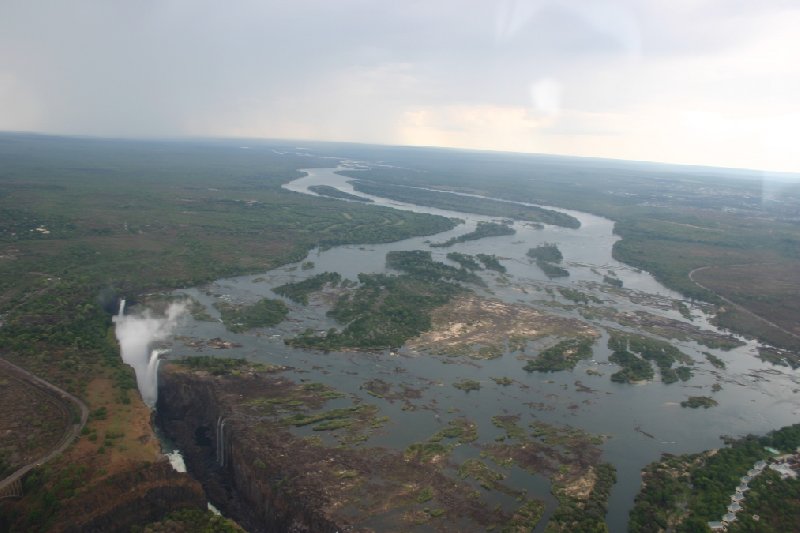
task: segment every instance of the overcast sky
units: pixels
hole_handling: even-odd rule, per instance
[[[800,3],[796,0],[551,0],[509,1],[225,0],[0,0],[0,129],[119,136],[234,136],[355,141],[394,144],[431,145],[800,171]]]

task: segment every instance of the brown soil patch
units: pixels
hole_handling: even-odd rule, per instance
[[[134,465],[159,460],[161,456],[160,448],[150,422],[151,413],[136,391],[129,391],[130,404],[118,403],[118,392],[114,388],[111,378],[95,378],[89,382],[86,392],[86,400],[91,413],[86,427],[87,431],[65,454],[65,459],[70,463],[90,466],[89,471],[97,473],[97,479],[128,470]],[[99,414],[101,408],[105,408],[105,415]]]
[[[581,321],[549,314],[523,305],[506,303],[499,300],[482,298],[472,295],[456,298],[450,303],[432,311],[432,330],[409,341],[406,347],[418,351],[427,351],[443,355],[466,355],[481,359],[500,357],[508,344],[509,351],[523,350],[527,341],[549,336],[569,337],[580,336],[599,337],[599,332],[591,326]]]

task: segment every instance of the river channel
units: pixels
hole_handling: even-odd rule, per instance
[[[325,315],[330,303],[316,297],[305,307],[284,299],[292,311],[282,324],[238,334],[229,332],[220,321],[196,320],[187,315],[176,325],[170,357],[196,354],[190,340],[219,337],[241,345],[227,350],[201,349],[204,356],[239,357],[292,367],[298,378],[318,381],[377,405],[390,421],[363,445],[400,449],[429,437],[453,419],[465,415],[479,424],[479,443],[491,442],[504,431],[492,425],[491,417],[500,414],[520,415],[522,426],[537,419],[555,425],[567,425],[610,437],[602,446],[604,459],[616,466],[617,480],[609,500],[608,524],[611,532],[625,531],[629,512],[641,482],[641,469],[664,453],[690,453],[721,446],[720,436],[763,433],[797,421],[800,410],[794,391],[800,388],[800,373],[760,361],[753,340],[730,350],[712,349],[690,340],[668,340],[695,360],[693,377],[687,382],[630,384],[613,383],[608,377],[619,368],[608,362],[607,327],[625,329],[606,318],[587,319],[553,290],[559,287],[574,288],[603,300],[603,306],[622,313],[642,311],[728,335],[712,326],[702,308],[688,303],[692,320],[681,315],[673,305],[682,297],[658,283],[653,277],[612,259],[613,221],[590,214],[553,208],[576,217],[582,224],[577,230],[549,225],[540,230],[527,222],[513,221],[516,234],[460,243],[448,248],[433,248],[429,245],[469,232],[488,217],[397,202],[353,191],[349,178],[335,173],[360,167],[355,163],[343,164],[343,168],[305,169],[306,176],[283,186],[299,194],[310,194],[308,186],[325,185],[372,199],[375,205],[459,218],[465,222],[442,234],[380,245],[340,246],[325,250],[314,249],[303,261],[259,274],[223,279],[202,287],[178,291],[200,302],[214,319],[219,318],[214,302],[252,303],[264,297],[279,298],[270,288],[325,272],[336,272],[354,281],[359,273],[384,273],[386,252],[397,250],[431,250],[434,259],[448,263],[447,252],[495,254],[507,269],[506,275],[481,270],[488,288],[474,288],[477,294],[588,322],[603,332],[590,359],[580,362],[574,370],[549,373],[525,372],[518,353],[507,353],[493,360],[439,357],[402,349],[398,352],[320,352],[287,347],[283,341],[309,328],[322,331],[339,325]],[[360,386],[372,378],[422,389],[416,411],[402,410],[402,403],[371,397]],[[557,243],[570,277],[551,280],[525,256],[528,249],[544,243]],[[506,482],[546,502],[548,517],[556,506],[547,479],[513,467]],[[682,409],[680,402],[690,396],[711,396],[714,383],[723,387],[712,395],[719,405],[709,409]],[[480,455],[477,445],[458,446],[452,458],[457,461]],[[482,389],[466,393],[451,386],[462,378],[480,381]],[[602,279],[611,273],[623,282],[624,290],[612,290]],[[709,352],[725,361],[726,369],[718,369],[709,364],[702,352]],[[517,382],[504,388],[490,378],[507,375]]]

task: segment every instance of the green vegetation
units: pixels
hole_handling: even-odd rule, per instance
[[[569,277],[569,271],[564,268],[542,260],[537,260],[536,263],[539,268],[543,271],[548,278]]]
[[[572,228],[580,228],[580,222],[575,218],[566,214],[551,210],[533,206],[528,206],[486,198],[466,196],[443,191],[435,191],[361,180],[364,174],[358,175],[341,172],[357,179],[353,183],[354,189],[368,194],[421,205],[450,210],[477,214],[495,217],[505,217],[520,220],[538,222]]]
[[[527,256],[538,261],[540,260],[551,263],[559,263],[563,260],[563,256],[557,245],[554,243],[545,243],[534,248],[528,249]]]
[[[317,194],[333,198],[369,203],[373,202],[373,199],[351,194],[328,185],[314,185],[308,187],[308,190]]]
[[[471,271],[478,270],[482,269],[481,265],[475,260],[474,256],[457,252],[451,252],[446,255],[447,259],[460,264],[462,268]]]
[[[573,369],[580,360],[589,358],[592,354],[592,345],[595,339],[587,337],[579,337],[577,338],[564,340],[542,351],[536,359],[528,361],[523,369],[530,372],[536,371],[543,372],[550,372],[571,369]]]
[[[623,286],[623,282],[619,278],[611,276],[605,275],[603,277],[603,282],[607,284],[613,286],[611,287],[622,288]]]
[[[800,479],[781,479],[780,475],[772,471],[766,471],[749,484],[750,488],[743,503],[743,510],[738,513],[736,522],[729,527],[728,531],[732,533],[781,533],[796,530],[800,513]],[[754,516],[758,517],[757,521]]]
[[[603,301],[596,297],[578,290],[564,287],[558,287],[557,290],[564,298],[574,302],[583,304],[594,303],[600,304]]]
[[[289,283],[273,288],[274,293],[284,296],[293,301],[304,305],[308,305],[308,296],[312,293],[321,290],[327,283],[336,286],[341,280],[341,275],[336,272],[325,272],[298,282]]]
[[[666,384],[673,383],[679,380],[686,381],[692,377],[692,372],[689,367],[683,366],[672,368],[674,363],[678,362],[693,364],[693,360],[688,356],[667,342],[636,334],[631,334],[615,331],[609,336],[608,347],[614,351],[608,359],[624,368],[611,376],[612,381],[625,382],[648,380],[653,379],[653,370],[648,361],[655,362],[660,371],[662,381]],[[641,358],[633,354],[638,354]]]
[[[130,533],[171,533],[176,532],[211,533],[241,533],[242,529],[233,522],[208,510],[185,509],[171,513],[163,520],[149,524],[141,528],[134,528]]]
[[[725,369],[726,365],[724,361],[720,358],[708,352],[703,352],[703,354],[710,363],[715,367],[719,369]]]
[[[492,380],[497,384],[503,386],[507,386],[512,385],[514,381],[511,378],[503,376],[505,377],[491,377]]]
[[[517,232],[510,225],[491,222],[479,221],[474,231],[450,239],[441,243],[434,243],[429,246],[434,247],[448,247],[458,243],[476,240],[489,237],[512,235]]]
[[[431,328],[431,310],[447,303],[454,297],[467,291],[452,281],[482,281],[476,275],[464,269],[460,269],[438,262],[432,261],[430,251],[410,251],[406,252],[388,252],[387,257],[387,266],[407,273],[399,276],[359,274],[360,286],[352,292],[342,295],[328,314],[339,322],[347,325],[340,332],[333,329],[322,335],[318,335],[311,329],[296,337],[285,342],[290,345],[328,350],[343,348],[379,349],[400,347],[405,341]]]
[[[696,409],[701,407],[705,409],[718,405],[718,402],[712,398],[704,396],[691,396],[686,400],[683,401],[679,404],[683,407]]]
[[[475,274],[463,268],[459,269],[446,264],[432,260],[431,252],[419,250],[413,251],[391,251],[386,254],[386,266],[392,269],[404,272],[417,279],[432,281],[446,280],[468,282],[482,285],[483,281]]]
[[[495,255],[484,254],[476,254],[476,256],[483,264],[486,269],[493,270],[502,273],[506,273],[507,269],[501,264],[498,259]]]
[[[726,441],[727,446],[714,452],[677,456],[665,454],[660,461],[647,466],[643,472],[643,487],[630,514],[629,530],[633,533],[647,533],[665,531],[669,527],[678,533],[705,531],[707,522],[720,520],[741,478],[757,461],[768,459],[771,455],[764,447],[774,447],[782,453],[793,452],[800,443],[800,424],[782,428],[761,437],[752,436]],[[775,482],[768,470],[752,481],[744,503],[745,512],[740,512],[737,517],[744,520],[743,531],[770,531],[770,523],[797,523],[798,509],[796,502],[789,503],[796,492],[797,485],[786,486]],[[778,506],[780,502],[788,502],[774,516],[758,513],[766,523],[764,529],[746,527],[752,512],[749,501],[758,506]]]
[[[469,392],[475,390],[480,390],[481,386],[480,382],[475,380],[469,379],[465,379],[460,381],[453,383],[453,386],[458,389],[462,390],[468,393]]]
[[[556,487],[555,494],[559,504],[546,529],[547,532],[588,532],[607,533],[608,529],[604,519],[607,513],[607,504],[611,489],[616,481],[616,471],[613,465],[605,462],[594,467],[596,478],[593,489],[587,500],[579,500],[572,498],[564,491]]]
[[[282,423],[299,427],[310,425],[314,425],[313,431],[331,431],[350,427],[356,420],[360,419],[373,418],[377,412],[377,407],[370,405],[362,404],[353,407],[334,409],[312,414],[296,413],[282,419]]]
[[[436,462],[450,454],[456,445],[472,442],[477,439],[477,424],[466,419],[461,418],[450,421],[447,427],[437,432],[426,441],[411,444],[404,452],[405,460],[423,463]],[[441,441],[449,441],[445,444]]]
[[[235,305],[224,302],[218,302],[213,305],[220,311],[222,320],[228,330],[237,333],[260,327],[268,327],[277,325],[288,315],[289,309],[283,301],[264,298],[251,305]]]
[[[545,507],[543,503],[537,500],[528,500],[516,510],[509,523],[501,529],[501,533],[526,533],[532,531],[536,526],[540,520],[544,512]]]
[[[460,418],[449,421],[447,426],[433,435],[428,442],[440,442],[444,439],[456,439],[458,443],[463,444],[474,442],[478,438],[477,429],[477,424],[464,418]]]
[[[495,471],[490,468],[483,462],[478,459],[473,458],[467,460],[459,466],[458,471],[459,476],[463,479],[470,478],[474,479],[478,482],[480,486],[487,490],[497,490],[506,476],[499,472]]]
[[[632,353],[626,350],[615,350],[609,357],[610,362],[620,365],[623,369],[611,375],[611,381],[625,383],[652,380],[654,376],[653,368],[649,362],[638,357]]]

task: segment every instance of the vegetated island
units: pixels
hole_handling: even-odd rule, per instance
[[[537,359],[528,361],[524,367],[526,371],[552,372],[562,370],[573,369],[580,360],[589,358],[592,354],[592,345],[595,340],[593,337],[579,337],[572,339],[564,340],[544,350],[538,355]]]
[[[692,377],[691,368],[683,365],[693,364],[693,360],[668,342],[636,334],[625,333],[617,331],[612,331],[608,341],[608,347],[614,351],[609,357],[609,361],[619,365],[623,368],[611,376],[612,381],[625,383],[652,380],[655,375],[650,361],[655,362],[659,369],[663,383],[668,384],[673,383],[679,380],[686,381]],[[672,369],[675,362],[685,363],[681,366]]]
[[[449,247],[455,244],[490,237],[512,235],[516,233],[516,230],[508,224],[504,224],[492,222],[479,221],[474,231],[452,238],[444,242],[430,244],[431,247]]]
[[[457,263],[463,268],[469,270],[482,270],[483,268],[480,263],[476,260],[474,256],[457,252],[451,252],[446,255],[447,259]]]
[[[534,248],[529,249],[526,255],[531,258],[536,260],[540,260],[553,263],[559,263],[563,260],[563,256],[556,243],[545,243]]]
[[[546,243],[535,248],[528,249],[527,256],[535,260],[537,265],[545,274],[549,278],[568,277],[570,273],[566,269],[556,264],[562,262],[563,256],[556,244],[550,243]]]
[[[284,320],[290,311],[284,301],[264,298],[251,305],[237,305],[224,302],[217,302],[213,305],[221,312],[222,321],[230,332],[240,333],[254,328],[275,326]]]
[[[776,532],[795,531],[800,520],[800,476],[796,475],[800,459],[797,449],[800,444],[800,423],[768,433],[760,437],[751,435],[738,439],[725,439],[725,447],[696,454],[680,455],[664,454],[660,461],[652,463],[642,471],[643,483],[630,515],[629,528],[630,533],[662,533],[669,530],[679,533],[708,532],[712,524],[716,526],[726,517],[728,532]]]
[[[580,223],[578,219],[567,214],[539,207],[522,205],[517,203],[486,198],[462,195],[449,192],[427,190],[422,188],[388,184],[364,180],[359,176],[352,176],[358,178],[352,182],[355,190],[368,194],[441,209],[472,213],[494,217],[502,217],[561,226],[569,228],[580,228]]]
[[[690,408],[694,409],[701,408],[707,409],[718,405],[718,402],[712,398],[705,396],[691,396],[686,400],[685,400],[680,403],[681,407]]]
[[[313,185],[308,187],[308,190],[320,195],[335,198],[368,203],[372,203],[373,199],[351,194],[334,187],[326,185]]]
[[[476,254],[476,258],[481,261],[486,269],[496,271],[500,273],[506,273],[507,271],[506,267],[501,264],[498,259],[494,254]]]
[[[322,335],[310,330],[284,342],[292,346],[330,350],[344,348],[373,349],[398,348],[409,339],[431,328],[431,312],[457,296],[469,292],[459,282],[483,285],[483,280],[473,272],[432,260],[431,251],[393,251],[386,254],[386,266],[403,273],[399,275],[371,274],[359,274],[359,287],[341,294],[327,314],[345,326],[339,331],[334,328]]]
[[[303,305],[308,305],[308,296],[313,293],[319,291],[328,284],[335,287],[342,279],[340,274],[336,272],[325,272],[301,281],[284,284],[274,288],[273,292]]]

